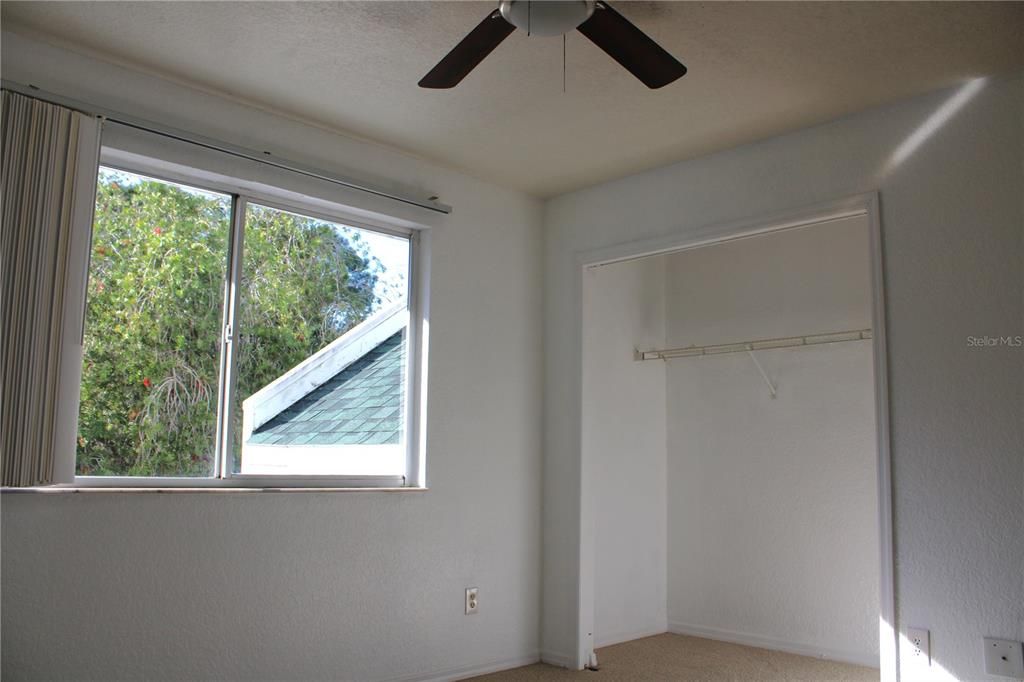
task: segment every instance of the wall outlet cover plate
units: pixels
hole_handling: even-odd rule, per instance
[[[930,655],[930,636],[928,629],[908,627],[905,634],[910,645],[910,650],[908,654],[917,665],[930,666],[931,662]]]
[[[991,638],[984,638],[985,654],[985,670],[988,674],[1013,678],[1024,678],[1024,649],[1021,642]]]

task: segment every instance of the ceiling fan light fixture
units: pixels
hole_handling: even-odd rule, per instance
[[[559,36],[575,29],[588,19],[594,12],[595,2],[591,0],[500,0],[499,9],[502,17],[509,23],[532,36]]]

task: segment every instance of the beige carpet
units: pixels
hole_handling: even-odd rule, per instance
[[[682,635],[662,634],[603,648],[597,651],[600,671],[571,671],[543,664],[537,664],[484,676],[473,679],[492,682],[539,682],[572,680],[582,682],[684,681],[804,681],[815,682],[838,681],[876,682],[880,677],[877,669]]]

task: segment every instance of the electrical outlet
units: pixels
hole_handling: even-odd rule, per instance
[[[910,643],[911,647],[909,654],[911,659],[923,665],[930,666],[930,639],[928,630],[921,628],[907,628],[907,639]]]
[[[988,674],[1019,679],[1024,677],[1024,651],[1020,642],[990,638],[984,638],[985,654],[985,670]]]
[[[471,587],[465,589],[465,615],[472,615],[478,612],[478,587]]]

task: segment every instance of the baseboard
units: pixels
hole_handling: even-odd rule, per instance
[[[595,637],[594,647],[597,649],[625,642],[665,633],[668,630],[666,625],[661,627],[637,631],[616,633],[608,636],[604,636],[599,638]]]
[[[467,666],[441,671],[436,671],[429,673],[417,674],[395,678],[390,678],[387,682],[451,682],[533,664],[540,660],[540,655],[536,653],[516,658],[472,666]]]
[[[552,665],[559,667],[571,669],[575,669],[575,660],[573,656],[543,649],[540,653],[540,661]]]
[[[764,636],[680,623],[669,622],[668,629],[670,633],[694,636],[806,656],[831,660],[876,668],[880,667],[878,657],[854,652],[827,649],[811,645],[786,641]]]

